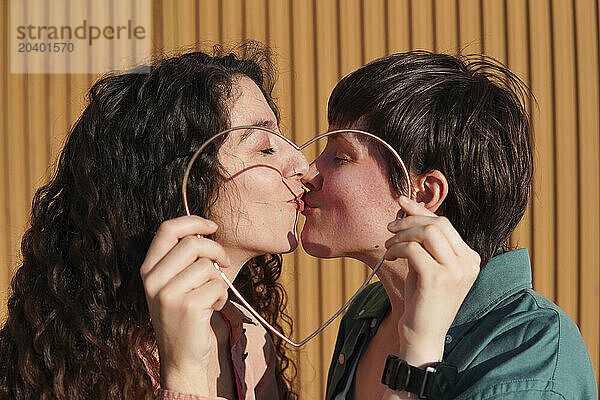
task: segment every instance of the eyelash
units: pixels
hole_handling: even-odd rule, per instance
[[[268,148],[260,150],[261,152],[261,153],[265,154],[270,155],[274,154],[275,151],[274,148],[270,147],[271,148]]]
[[[340,164],[344,164],[350,162],[350,160],[344,158],[336,157],[334,159],[336,163]]]

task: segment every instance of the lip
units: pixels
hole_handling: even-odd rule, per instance
[[[295,204],[297,208],[301,213],[303,212],[305,208],[305,204],[303,200],[300,198],[296,198],[287,202]]]
[[[313,208],[317,208],[317,205],[309,198],[309,194],[307,193],[302,196],[302,199],[306,205],[306,207]]]
[[[306,215],[311,212],[315,209],[318,208],[316,204],[312,202],[312,201],[309,197],[309,191],[302,196],[302,199],[305,203],[303,213],[301,214]]]

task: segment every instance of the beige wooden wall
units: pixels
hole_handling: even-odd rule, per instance
[[[599,253],[600,221],[599,108],[598,1],[588,0],[251,0],[153,1],[153,48],[171,50],[193,47],[199,41],[230,43],[243,39],[255,39],[269,44],[277,53],[280,77],[275,93],[283,114],[282,129],[299,143],[326,129],[326,100],[335,83],[344,75],[378,56],[411,49],[428,49],[443,52],[483,52],[504,62],[532,87],[538,103],[530,106],[535,129],[536,165],[534,198],[526,216],[512,238],[513,244],[529,248],[533,256],[534,288],[561,306],[580,327],[598,372],[600,335]],[[47,179],[68,128],[82,110],[84,94],[96,75],[37,75],[9,74],[8,1],[1,0],[0,15],[0,310],[4,314],[8,284],[18,262],[18,242],[25,226],[34,189]],[[344,301],[365,277],[366,269],[355,261],[317,261],[304,255],[288,256],[284,278],[290,298],[289,305],[296,324],[296,338],[303,338]],[[337,329],[336,323],[319,338],[299,352],[301,399],[324,398],[324,383]]]

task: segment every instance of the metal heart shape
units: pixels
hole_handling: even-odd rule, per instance
[[[399,155],[387,142],[375,135],[366,131],[351,129],[347,129],[331,131],[321,134],[299,146],[289,139],[279,133],[264,127],[258,126],[237,126],[220,132],[209,139],[195,152],[189,162],[184,175],[182,186],[182,191],[183,201],[187,215],[190,215],[187,197],[187,183],[192,166],[198,157],[209,144],[218,138],[237,130],[261,130],[277,136],[282,139],[296,150],[300,151],[319,140],[331,135],[345,133],[351,133],[368,136],[382,145],[393,154],[396,159],[403,170],[408,187],[408,194],[412,193],[412,190],[408,171],[403,161]],[[328,320],[303,340],[297,343],[293,341],[280,332],[270,324],[249,304],[226,276],[216,262],[213,262],[214,267],[218,270],[221,276],[240,302],[248,309],[251,314],[255,317],[269,330],[287,343],[295,347],[301,347],[316,336],[335,320],[338,316],[346,310],[351,303],[358,295],[369,283],[384,261],[384,256],[381,259],[364,282],[339,310],[332,315]]]

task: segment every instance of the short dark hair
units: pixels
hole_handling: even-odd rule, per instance
[[[461,56],[416,51],[396,54],[377,59],[346,76],[338,83],[329,99],[328,117],[330,125],[338,127],[359,127],[378,135],[398,151],[413,176],[439,169],[449,181],[449,192],[438,213],[449,219],[470,247],[480,254],[482,267],[501,249],[507,247],[507,240],[523,216],[530,197],[533,170],[532,137],[529,120],[525,105],[531,95],[525,84],[505,66],[493,59],[484,55]],[[404,191],[403,173],[386,153],[387,164],[393,167],[389,171],[391,187],[400,192]]]

